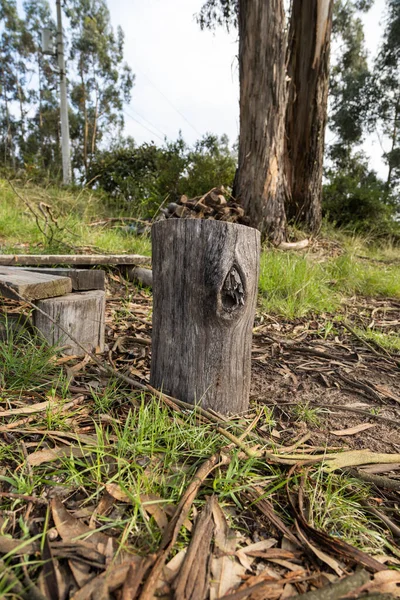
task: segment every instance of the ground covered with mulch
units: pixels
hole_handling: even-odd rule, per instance
[[[127,282],[117,270],[108,273],[106,332],[107,352],[99,359],[109,365],[107,372],[88,355],[83,359],[43,353],[40,369],[32,353],[32,373],[18,373],[18,362],[27,361],[33,346],[18,329],[11,342],[3,341],[3,373],[0,383],[0,550],[1,556],[0,597],[46,599],[176,599],[283,600],[290,597],[313,599],[327,598],[400,597],[400,417],[400,357],[359,336],[357,327],[371,325],[384,331],[397,330],[400,323],[400,303],[392,299],[346,298],[339,314],[314,315],[290,321],[258,311],[254,329],[250,412],[231,420],[207,411],[195,411],[148,388],[151,352],[151,292]],[[7,300],[1,309],[11,315],[29,311],[29,307]],[[113,376],[109,367],[125,377],[124,381]],[[130,385],[129,378],[143,387]]]

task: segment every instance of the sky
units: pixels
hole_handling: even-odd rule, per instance
[[[108,0],[113,26],[121,25],[125,33],[125,57],[136,76],[131,102],[125,112],[125,132],[133,136],[138,143],[149,141],[161,142],[166,135],[168,139],[176,139],[180,130],[186,142],[191,144],[208,132],[220,135],[227,134],[231,142],[235,142],[239,133],[239,96],[237,31],[228,32],[220,27],[215,32],[201,31],[194,17],[202,5],[202,0]],[[371,60],[375,54],[382,34],[381,24],[385,0],[375,0],[374,6],[363,19],[367,46]],[[385,169],[381,160],[382,151],[376,135],[371,135],[364,145],[364,149],[372,158],[371,166],[384,176]],[[332,139],[328,131],[327,140]]]
[[[113,26],[121,25],[125,33],[125,57],[136,76],[131,103],[126,109],[126,133],[132,135],[139,142],[163,139],[164,135],[171,139],[176,139],[180,131],[187,142],[192,143],[208,131],[220,135],[226,133],[232,142],[236,141],[239,130],[238,97],[239,92],[237,50],[237,35],[235,31],[228,35],[221,27],[215,34],[208,31],[201,31],[194,18],[202,4],[201,0],[108,0]],[[141,127],[131,117],[142,123]],[[145,127],[153,131],[156,135],[150,133]]]

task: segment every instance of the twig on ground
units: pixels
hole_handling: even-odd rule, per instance
[[[391,478],[379,475],[366,473],[361,471],[357,469],[350,468],[344,470],[352,476],[368,483],[370,483],[380,488],[384,488],[392,490],[400,490],[400,481],[392,479]]]
[[[400,538],[400,527],[397,525],[383,513],[374,507],[370,506],[367,501],[360,499],[359,501],[361,505],[367,509],[367,511],[374,515],[381,520],[385,524],[395,537]]]

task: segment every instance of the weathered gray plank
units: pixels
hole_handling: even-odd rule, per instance
[[[151,264],[150,257],[132,254],[122,255],[101,255],[97,254],[67,255],[10,255],[0,254],[0,265],[5,266],[29,266],[52,265],[131,265]]]
[[[72,284],[70,278],[52,275],[35,273],[23,270],[4,267],[0,267],[0,294],[6,297],[16,299],[20,299],[20,295],[28,300],[35,300],[64,295],[72,291]]]
[[[12,267],[16,269],[22,269],[33,272],[51,274],[58,276],[70,277],[72,284],[72,291],[105,290],[105,271],[98,269],[72,268],[64,268],[54,267],[50,268],[34,267]]]
[[[62,346],[65,354],[81,356],[85,354],[81,347],[65,334],[64,329],[83,345],[85,349],[94,352],[104,352],[105,320],[105,291],[97,290],[69,294],[65,296],[37,301],[36,306],[47,314],[45,315],[36,310],[33,315],[33,324],[38,329],[51,345]],[[46,315],[50,316],[62,329],[53,323]]]
[[[225,414],[246,411],[249,402],[252,328],[254,319],[258,279],[260,247],[260,233],[254,229],[241,225],[218,221],[190,219],[170,219],[152,225],[153,287],[153,328],[152,338],[151,385],[190,403],[199,403]]]

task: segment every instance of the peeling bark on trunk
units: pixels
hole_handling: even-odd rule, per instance
[[[284,204],[285,194],[283,171],[284,136],[286,101],[286,80],[285,61],[286,39],[283,0],[239,0],[239,53],[240,75],[240,120],[239,165],[235,185],[234,194],[243,206],[250,220],[250,225],[260,230],[263,238],[268,238],[276,245],[285,239],[286,221]]]
[[[288,51],[288,74],[291,79],[286,119],[286,150],[285,163],[288,191],[287,218],[303,225],[313,232],[318,232],[321,224],[321,205],[324,138],[327,115],[329,72],[330,40],[332,24],[333,0],[296,0],[292,5]]]

